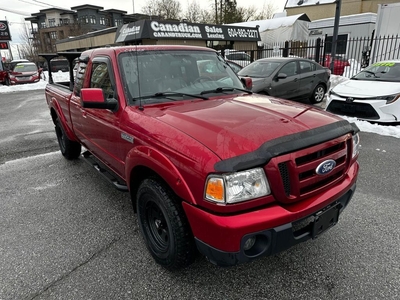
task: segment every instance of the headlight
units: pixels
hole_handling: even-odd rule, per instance
[[[396,94],[392,95],[378,96],[374,97],[366,98],[366,100],[385,100],[387,101],[386,104],[389,104],[394,102],[400,98],[400,94]]]
[[[205,190],[205,198],[210,201],[223,204],[234,203],[253,199],[267,195],[271,193],[269,184],[262,168],[257,168],[249,170],[221,175],[210,175],[207,179]]]
[[[394,94],[396,95],[391,95],[387,96],[377,97],[377,99],[382,100],[386,100],[386,104],[389,104],[395,102],[398,98],[399,100],[400,94]]]
[[[352,158],[353,158],[360,153],[359,152],[359,151],[361,147],[360,142],[360,138],[358,133],[357,132],[354,136],[353,134],[352,142],[353,140],[353,147]]]
[[[328,96],[334,95],[339,96],[338,94],[337,94],[331,89],[330,91],[329,89]]]

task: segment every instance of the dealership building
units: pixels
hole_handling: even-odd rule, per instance
[[[228,25],[205,24],[162,20],[152,20],[144,19],[138,21],[88,33],[80,36],[68,38],[58,41],[56,45],[58,52],[73,51],[83,51],[89,49],[107,46],[136,45],[188,45],[210,47],[218,50],[223,49],[250,50],[257,50],[260,37],[258,27],[247,27]]]

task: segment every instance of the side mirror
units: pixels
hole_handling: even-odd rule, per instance
[[[43,70],[43,68],[39,68],[38,71],[39,75],[42,74]]]
[[[252,78],[248,77],[240,77],[241,80],[245,88],[249,90],[252,90]]]
[[[286,79],[287,78],[287,74],[283,73],[279,73],[276,78],[279,79]]]
[[[81,91],[81,96],[82,106],[85,108],[106,109],[113,110],[111,111],[116,111],[118,107],[118,101],[115,99],[109,99],[105,102],[103,90],[100,88],[82,88]]]

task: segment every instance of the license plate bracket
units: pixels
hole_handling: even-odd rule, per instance
[[[319,212],[315,215],[315,219],[312,225],[312,229],[311,233],[313,239],[318,237],[321,234],[330,228],[334,226],[338,222],[339,216],[340,205],[336,203],[336,205],[330,207],[324,210]]]

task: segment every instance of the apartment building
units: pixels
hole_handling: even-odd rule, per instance
[[[104,8],[99,6],[85,4],[83,5],[71,7],[71,11],[57,8],[50,8],[41,10],[37,13],[35,13],[24,19],[31,23],[31,29],[33,45],[37,53],[52,53],[57,52],[56,41],[71,37],[78,36],[83,34],[121,25],[123,24],[127,13],[126,11],[112,9],[104,10]]]

